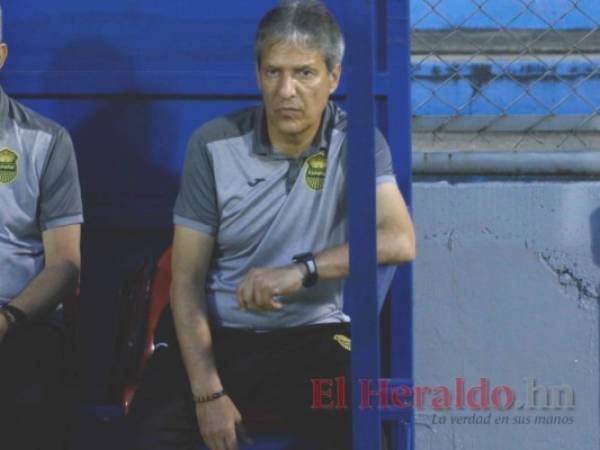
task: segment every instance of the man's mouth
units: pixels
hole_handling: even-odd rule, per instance
[[[300,113],[301,111],[301,109],[292,107],[281,107],[276,109],[276,111],[279,113],[285,114],[296,113]]]

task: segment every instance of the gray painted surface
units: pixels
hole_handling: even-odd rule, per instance
[[[413,151],[418,153],[435,151],[436,152],[526,152],[530,151],[550,153],[561,150],[570,151],[583,151],[600,149],[600,132],[590,132],[574,134],[570,131],[548,131],[525,133],[517,131],[489,132],[484,131],[432,132],[413,132]],[[504,127],[503,122],[508,122],[506,129],[525,116],[519,116],[509,119],[501,119],[481,118],[486,120],[490,127]],[[540,116],[531,116],[525,119],[524,125],[536,120],[538,124],[546,123],[550,126],[558,122]],[[419,124],[420,120],[431,121],[426,117],[422,116],[413,118],[413,131],[419,128],[427,128],[427,124]],[[471,119],[477,123],[477,117],[472,116],[456,119],[456,123],[467,122]],[[578,124],[588,123],[594,126],[595,118],[582,119],[580,115]],[[449,123],[448,118],[441,117],[442,122]],[[521,125],[520,129],[528,130]],[[599,123],[596,129],[600,129]]]
[[[539,152],[439,152],[416,153],[413,156],[413,173],[427,175],[521,175],[568,175],[581,177],[600,175],[600,151],[583,151],[579,152],[567,151],[558,151],[549,153]]]
[[[595,53],[600,52],[600,29],[580,29],[560,30],[554,29],[549,33],[547,27],[539,29],[491,28],[478,28],[459,27],[437,30],[418,29],[413,30],[412,39],[412,53],[430,55],[432,47],[436,49],[439,54],[471,54],[475,53],[496,54],[522,54],[526,46],[531,54],[568,54],[575,46],[580,52]]]
[[[414,214],[418,236],[418,256],[415,266],[415,377],[417,386],[448,386],[453,394],[456,377],[464,377],[467,389],[478,384],[480,377],[489,378],[491,387],[505,385],[513,389],[518,401],[526,400],[526,379],[534,377],[538,385],[570,385],[575,393],[575,408],[560,410],[513,409],[506,411],[434,410],[431,405],[432,395],[425,396],[425,409],[417,411],[416,450],[598,450],[600,446],[599,341],[600,255],[600,182],[586,181],[462,181],[416,182],[414,186]],[[490,425],[451,424],[451,417],[472,416],[474,412],[479,416],[491,415]],[[543,425],[534,423],[536,416],[566,417],[574,423]],[[518,417],[529,417],[530,424],[494,424],[495,418],[506,415],[512,423]],[[447,424],[432,424],[434,417],[446,416]]]

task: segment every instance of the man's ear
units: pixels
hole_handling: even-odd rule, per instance
[[[330,95],[334,93],[339,85],[340,80],[341,78],[342,68],[341,64],[336,64],[332,70],[329,74],[330,82],[330,89],[329,91]]]
[[[6,43],[0,43],[0,68],[2,68],[3,67],[5,62],[8,55],[8,47]]]

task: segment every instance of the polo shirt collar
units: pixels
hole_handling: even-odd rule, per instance
[[[323,151],[327,152],[330,142],[333,127],[336,113],[336,105],[330,100],[325,109],[321,120],[321,124],[318,132],[311,146],[303,155],[305,157]],[[256,110],[255,116],[253,152],[259,155],[266,156],[273,156],[278,154],[274,150],[269,138],[265,116],[264,106],[260,105]]]
[[[3,123],[8,116],[9,102],[9,100],[7,94],[5,93],[1,87],[0,88],[0,121]]]

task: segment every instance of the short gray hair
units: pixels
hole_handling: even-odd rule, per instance
[[[255,53],[257,63],[260,67],[262,53],[266,49],[279,42],[289,42],[305,46],[320,52],[330,73],[336,65],[341,63],[344,55],[345,47],[344,37],[336,20],[322,2],[317,0],[284,0],[277,6],[269,11],[260,21],[255,39]]]

